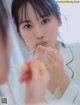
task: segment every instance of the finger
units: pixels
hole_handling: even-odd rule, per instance
[[[53,49],[55,53],[58,53],[58,51],[53,43],[51,47]]]
[[[23,72],[20,78],[21,81],[27,81],[28,82],[31,78],[39,76],[39,69],[37,59],[33,58],[31,61],[27,62],[27,66],[26,67],[28,68],[24,68]]]
[[[27,75],[23,76],[22,75],[19,79],[19,80],[21,83],[26,82],[30,81],[29,80],[29,76]]]
[[[26,61],[22,70],[21,75],[25,75],[29,70],[29,65],[30,61],[27,61],[27,63]]]
[[[48,54],[51,55],[52,58],[56,60],[54,61],[58,61],[60,59],[60,55],[56,49],[52,49],[50,46],[48,49]]]
[[[28,81],[32,78],[32,74],[30,68],[30,62],[32,61],[27,61],[25,64],[24,68],[23,69],[20,77],[20,81],[24,81],[22,80]]]
[[[48,54],[48,52],[45,54],[47,59],[49,60],[50,64],[54,65],[56,62],[56,61],[52,55],[51,54],[53,53],[49,52]]]
[[[46,57],[43,59],[47,62],[46,63],[47,70],[51,72],[51,73],[55,70],[57,70],[55,68],[57,64],[57,62],[50,56],[52,55],[46,54]]]
[[[56,45],[52,44],[51,47],[54,51],[56,53],[58,53],[58,51],[55,46]]]
[[[32,76],[32,75],[29,71],[27,74],[23,75],[21,75],[19,79],[21,83],[22,82],[27,82],[31,80]]]
[[[47,69],[51,67],[47,67],[52,65],[51,64],[49,60],[45,54],[43,57],[43,61],[45,65],[45,66]]]
[[[40,45],[39,45],[36,47],[40,50],[45,51],[47,50],[47,47]]]
[[[41,61],[37,60],[36,59],[35,66],[36,64],[35,69],[36,70],[33,70],[34,75],[33,73],[34,77],[36,77],[40,76],[45,75],[46,71],[46,67],[45,66]],[[34,65],[33,64],[33,66],[34,66]],[[36,68],[36,66],[37,66],[37,67]]]

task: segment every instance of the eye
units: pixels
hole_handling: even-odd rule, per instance
[[[50,20],[49,19],[45,19],[40,23],[43,24],[47,24]]]
[[[24,29],[25,28],[29,29],[33,27],[29,24],[25,24],[27,25],[24,25]]]

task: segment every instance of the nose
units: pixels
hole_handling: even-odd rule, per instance
[[[40,40],[44,38],[44,35],[41,28],[40,27],[36,27],[35,32],[36,39],[39,39]]]

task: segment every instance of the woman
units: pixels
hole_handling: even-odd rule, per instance
[[[12,5],[12,16],[13,18],[20,36],[24,41],[30,50],[34,52],[34,56],[36,56],[38,60],[42,61],[45,64],[46,68],[50,75],[50,80],[47,93],[46,92],[46,96],[44,100],[46,101],[50,99],[59,99],[73,103],[76,103],[76,101],[79,97],[78,96],[79,90],[79,86],[76,84],[79,83],[79,79],[80,78],[79,73],[80,68],[79,65],[78,60],[80,60],[80,56],[79,51],[80,53],[79,47],[80,45],[76,44],[72,45],[66,45],[62,42],[60,42],[57,40],[58,34],[58,29],[61,25],[61,16],[60,9],[56,1],[54,0],[17,0],[13,0]],[[72,87],[75,91],[73,93],[72,89]],[[75,89],[76,87],[76,91]],[[25,79],[26,81],[26,78]]]

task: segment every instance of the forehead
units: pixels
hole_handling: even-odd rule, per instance
[[[37,13],[36,12],[30,3],[28,3],[26,7],[26,10],[24,7],[23,14],[23,18],[25,18],[25,14],[27,18],[31,19],[32,18],[36,18],[36,14],[39,18],[39,14]]]
[[[25,5],[20,8],[18,17],[20,22],[24,20],[30,20],[35,18],[36,19],[42,18],[46,17],[50,15],[50,13],[42,11],[40,7],[35,8],[29,3],[26,4],[28,5]]]

